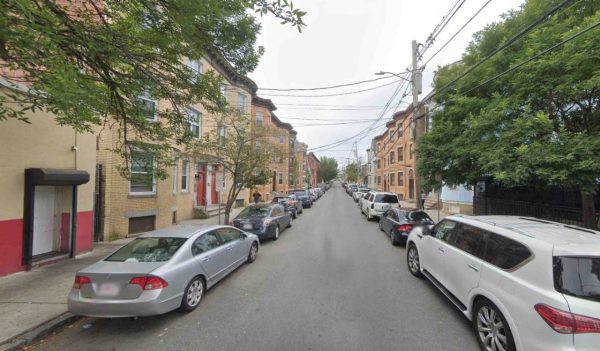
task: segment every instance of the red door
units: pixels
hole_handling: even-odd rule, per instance
[[[198,171],[197,194],[197,202],[198,206],[206,206],[206,164],[201,164]]]
[[[217,183],[216,175],[218,170],[217,166],[213,166],[213,169],[211,173],[211,203],[213,204],[217,204],[218,202]]]

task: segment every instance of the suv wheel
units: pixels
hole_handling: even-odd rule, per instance
[[[407,253],[407,265],[410,272],[413,276],[418,277],[422,277],[422,274],[420,268],[420,259],[418,251],[415,245],[414,244],[410,244]]]
[[[495,305],[490,301],[486,299],[480,299],[473,308],[473,326],[475,330],[479,344],[482,350],[497,350],[514,351],[516,350],[511,331],[505,318]]]

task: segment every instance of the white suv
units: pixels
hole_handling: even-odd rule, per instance
[[[369,196],[365,198],[363,198],[362,203],[361,211],[367,216],[367,220],[371,220],[375,216],[379,217],[388,210],[393,207],[399,207],[399,202],[398,197],[394,193],[386,192],[371,192]]]
[[[482,350],[600,350],[600,232],[538,219],[512,216],[450,216],[431,228],[416,228],[410,234],[407,241],[407,264],[410,272],[416,276],[425,276],[471,320]]]

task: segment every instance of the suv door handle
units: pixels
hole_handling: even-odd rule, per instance
[[[445,251],[443,247],[442,247],[438,247],[438,251],[442,252],[443,254]]]
[[[471,264],[468,264],[468,267],[474,271],[477,272],[480,270],[475,266]]]
[[[227,247],[226,248],[227,251],[231,251],[233,249],[233,245],[231,245]]]
[[[206,257],[202,259],[202,262],[206,262],[210,261],[210,257]]]

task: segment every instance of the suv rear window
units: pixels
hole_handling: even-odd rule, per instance
[[[394,204],[398,203],[398,199],[396,195],[385,194],[379,194],[375,196],[375,198],[374,202],[379,203],[394,203]]]
[[[600,257],[583,257],[561,256],[554,256],[553,261],[554,285],[556,290],[564,294],[594,301],[600,301]]]

